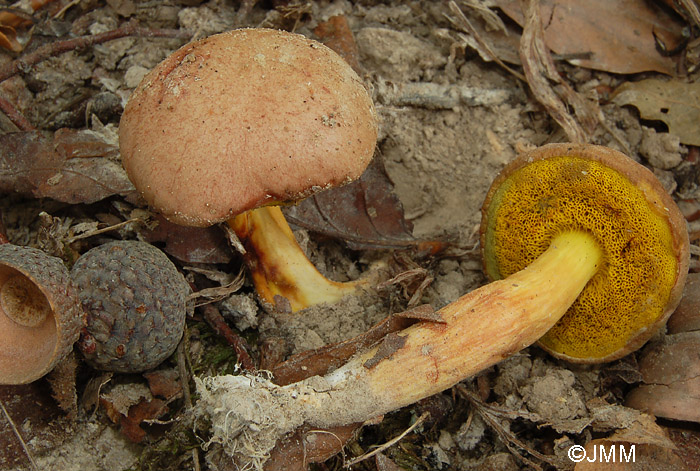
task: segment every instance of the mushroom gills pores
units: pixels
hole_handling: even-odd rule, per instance
[[[78,346],[89,364],[98,369],[119,372],[141,372],[155,367],[172,354],[183,334],[186,314],[186,300],[191,288],[182,275],[164,253],[147,243],[135,241],[118,241],[104,244],[89,250],[78,259],[71,272],[83,306],[87,314],[87,325],[82,334]]]
[[[632,178],[601,161],[578,155],[557,155],[552,151],[548,157],[519,165],[499,182],[485,203],[484,264],[490,279],[501,279],[524,268],[545,250],[554,236],[564,231],[582,231],[593,235],[604,252],[603,265],[565,315],[538,343],[551,353],[575,361],[607,360],[625,353],[628,343],[634,343],[636,337],[665,316],[681,270],[678,253],[679,241],[673,225],[669,223],[669,209],[674,203],[665,201],[657,187],[641,176],[640,165],[619,153],[609,156],[607,160],[627,160],[635,173]]]
[[[0,246],[0,384],[25,384],[41,378],[72,350],[73,345],[77,340],[85,319],[76,291],[69,274],[62,261],[34,248],[5,244]]]

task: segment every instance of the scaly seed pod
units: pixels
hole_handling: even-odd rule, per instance
[[[186,314],[186,298],[190,290],[189,285],[171,261],[158,249],[147,243],[135,241],[118,241],[101,245],[90,250],[79,258],[71,272],[79,293],[80,299],[87,314],[87,326],[80,339],[79,346],[89,364],[99,369],[121,372],[141,372],[156,366],[173,353],[183,333]]]
[[[70,352],[78,337],[85,318],[73,283],[62,261],[37,249],[4,244],[0,248],[0,384],[25,384],[40,378],[53,369],[56,364]]]

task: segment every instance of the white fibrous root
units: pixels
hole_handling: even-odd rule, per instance
[[[211,422],[211,437],[209,443],[218,443],[240,468],[261,470],[278,440],[304,424],[324,428],[356,422],[362,422],[379,414],[374,411],[387,409],[381,406],[377,398],[372,398],[363,384],[366,378],[365,369],[352,359],[347,365],[324,377],[315,376],[287,386],[280,386],[263,377],[249,374],[196,378],[197,390],[200,396],[197,406],[197,415],[208,418]]]

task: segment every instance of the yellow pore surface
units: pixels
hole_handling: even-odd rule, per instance
[[[569,157],[555,157],[532,163],[514,172],[496,191],[487,210],[488,222],[484,252],[487,272],[492,279],[504,278],[524,268],[547,249],[553,236],[563,231],[579,230],[588,232],[596,238],[604,254],[603,264],[565,315],[539,342],[549,350],[571,357],[585,359],[603,358],[622,349],[639,330],[654,323],[663,313],[676,278],[677,260],[674,254],[672,235],[665,216],[655,211],[648,203],[642,192],[619,173],[595,161]],[[568,266],[561,266],[561,276],[568,276]]]

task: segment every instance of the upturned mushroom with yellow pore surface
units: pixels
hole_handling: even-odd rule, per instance
[[[225,222],[235,231],[245,248],[245,258],[262,302],[294,311],[323,302],[333,302],[356,290],[364,281],[341,283],[328,280],[312,265],[298,245],[278,205],[299,200],[317,192],[358,179],[372,159],[377,137],[377,118],[373,103],[358,74],[332,49],[298,34],[260,28],[233,30],[189,43],[172,53],[143,79],[128,101],[119,125],[121,160],[130,180],[149,205],[175,224],[200,227]]]
[[[520,157],[505,168],[493,183],[484,203],[481,242],[485,271],[492,280],[504,279],[528,266],[562,234],[568,233],[578,238],[592,240],[600,254],[600,267],[560,321],[539,340],[539,345],[553,355],[570,361],[591,363],[611,361],[639,348],[664,324],[680,300],[689,263],[689,243],[685,220],[675,204],[652,173],[617,151],[599,146],[580,146],[557,144],[543,147]],[[563,262],[558,275],[571,277],[571,269]]]
[[[304,424],[322,428],[366,421],[444,390],[538,341],[557,356],[584,361],[604,361],[619,357],[641,345],[661,325],[679,302],[689,262],[688,236],[681,213],[651,172],[619,152],[599,146],[559,144],[543,147],[520,156],[497,177],[483,205],[483,254],[488,274],[497,280],[465,295],[437,311],[439,321],[421,322],[388,337],[368,351],[357,355],[332,373],[280,387],[265,379],[248,375],[211,377],[199,381],[200,411],[212,419],[214,436],[242,464],[260,467],[278,438]]]

